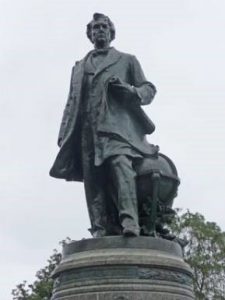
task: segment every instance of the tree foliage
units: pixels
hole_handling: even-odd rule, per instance
[[[186,261],[191,267],[193,271],[194,281],[194,292],[197,300],[225,300],[225,232],[222,232],[219,226],[215,223],[206,221],[202,214],[187,212],[181,215],[178,214],[172,226],[172,230],[175,235],[182,239],[186,239],[188,241],[188,245],[184,249],[184,257]]]
[[[33,284],[28,284],[27,281],[23,281],[23,283],[17,285],[15,289],[12,290],[13,300],[48,300],[51,298],[53,287],[53,281],[51,278],[51,274],[55,268],[59,263],[61,259],[61,254],[55,249],[54,248],[53,253],[50,257],[47,262],[48,262],[47,266],[39,270],[36,274],[36,279]]]

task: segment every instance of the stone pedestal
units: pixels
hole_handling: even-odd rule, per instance
[[[158,238],[142,237],[127,238],[118,236],[119,237],[109,237],[94,239],[87,239],[72,242],[64,246],[63,253],[63,257],[61,262],[54,272],[53,277],[55,281],[52,300],[147,300],[151,299],[160,300],[187,300],[194,299],[192,288],[192,273],[188,265],[183,261],[181,247],[176,243]]]

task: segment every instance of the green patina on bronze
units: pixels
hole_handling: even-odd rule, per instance
[[[115,38],[115,27],[106,15],[95,13],[91,22],[87,26],[87,36],[95,47],[80,61],[76,62],[72,69],[70,88],[68,99],[64,112],[58,139],[60,149],[50,173],[52,177],[84,182],[87,203],[91,224],[91,232],[94,237],[101,237],[111,235],[121,235],[130,236],[147,235],[158,236],[170,239],[174,239],[164,227],[171,219],[174,214],[172,207],[174,197],[176,196],[179,180],[175,166],[169,158],[159,152],[159,147],[147,142],[146,135],[151,133],[155,130],[155,126],[142,109],[142,105],[150,104],[156,93],[156,87],[146,79],[139,63],[135,56],[121,52],[110,46],[111,41]]]

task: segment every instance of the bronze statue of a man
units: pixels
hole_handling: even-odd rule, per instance
[[[91,224],[91,232],[94,237],[101,237],[107,235],[123,234],[125,236],[138,236],[140,232],[138,216],[138,208],[136,188],[136,177],[135,164],[143,158],[157,156],[158,147],[150,144],[146,141],[145,135],[154,132],[154,125],[141,108],[141,105],[150,104],[155,95],[156,90],[153,84],[146,80],[140,65],[135,56],[123,53],[110,46],[111,41],[115,38],[115,27],[109,18],[103,14],[95,13],[92,20],[87,26],[87,36],[94,45],[94,50],[90,51],[81,61],[76,62],[73,68],[68,99],[64,112],[59,134],[58,143],[60,149],[50,173],[53,177],[84,182],[87,203]]]

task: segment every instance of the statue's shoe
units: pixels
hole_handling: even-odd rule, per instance
[[[140,230],[138,228],[134,227],[125,227],[123,230],[123,235],[126,237],[136,237],[140,235]]]
[[[106,236],[106,231],[103,229],[99,229],[101,230],[97,230],[92,233],[92,236],[95,238],[100,238]]]

